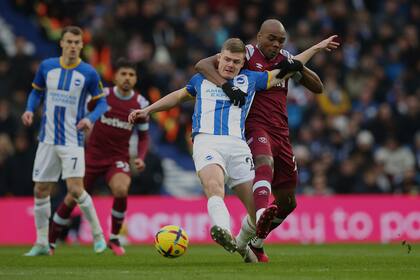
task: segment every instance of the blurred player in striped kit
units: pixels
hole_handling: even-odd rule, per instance
[[[24,125],[32,126],[34,111],[43,100],[43,110],[39,138],[39,143],[36,154],[33,171],[34,191],[34,216],[37,235],[35,244],[25,256],[34,256],[51,254],[48,244],[49,218],[51,213],[50,194],[52,186],[61,178],[66,181],[68,194],[72,196],[91,225],[94,242],[94,251],[99,254],[107,248],[100,224],[90,195],[84,190],[83,179],[85,173],[84,134],[92,128],[93,124],[107,109],[100,78],[95,69],[80,59],[80,53],[83,46],[82,31],[78,26],[68,26],[63,29],[60,45],[62,49],[62,56],[44,60],[40,65],[33,82],[33,89],[30,94],[27,103],[27,107],[21,118]],[[85,111],[88,94],[97,101],[94,110],[87,115]]]
[[[118,256],[126,254],[120,243],[119,235],[124,219],[127,206],[127,198],[131,180],[129,148],[129,141],[134,131],[138,136],[138,155],[134,162],[137,171],[143,171],[145,167],[144,159],[148,148],[149,141],[148,128],[148,118],[141,119],[134,126],[127,121],[130,110],[145,108],[150,103],[133,89],[137,81],[137,74],[135,66],[124,58],[120,58],[116,63],[114,80],[115,87],[104,88],[109,109],[96,123],[88,139],[86,147],[86,172],[84,182],[87,190],[90,191],[98,177],[103,176],[114,197],[111,213],[112,221],[110,239],[107,246]],[[57,239],[62,230],[69,222],[70,215],[76,204],[72,196],[67,195],[54,214],[50,236],[50,246],[54,248]],[[93,107],[96,100],[88,103],[88,108]]]

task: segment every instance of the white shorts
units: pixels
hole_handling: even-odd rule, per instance
[[[253,180],[255,176],[254,166],[250,149],[244,140],[231,136],[225,136],[205,134],[199,134],[194,138],[193,149],[193,158],[197,172],[209,164],[218,164],[223,168],[226,178],[226,183],[229,188],[232,188],[242,183]]]
[[[75,146],[67,146],[55,145],[43,143],[39,143],[36,154],[33,171],[33,182],[58,182],[61,173],[63,179],[71,178],[74,177],[84,177],[85,171],[85,163],[84,148]]]

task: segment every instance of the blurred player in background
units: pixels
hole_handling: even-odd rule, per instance
[[[98,177],[103,176],[114,197],[111,213],[112,221],[111,233],[108,247],[117,255],[122,255],[126,252],[120,243],[119,235],[124,219],[127,206],[127,198],[131,180],[129,161],[129,141],[133,132],[138,133],[138,156],[134,162],[138,171],[142,171],[146,168],[144,161],[149,143],[148,126],[148,118],[141,119],[134,126],[126,121],[131,109],[142,109],[150,103],[142,96],[133,90],[137,80],[137,74],[135,65],[122,58],[117,61],[114,79],[115,87],[104,88],[109,109],[95,125],[88,139],[86,149],[86,163],[85,186],[90,191]],[[53,217],[50,235],[50,246],[54,248],[57,239],[63,229],[70,221],[70,215],[76,204],[72,196],[67,195],[56,211]],[[93,107],[90,101],[87,107]]]
[[[256,94],[254,101],[246,121],[246,138],[255,162],[256,174],[253,184],[253,194],[256,210],[257,227],[256,232],[257,237],[252,240],[250,247],[258,257],[260,262],[267,262],[268,258],[265,254],[262,247],[264,238],[275,228],[281,224],[296,207],[295,190],[297,183],[297,168],[289,137],[288,121],[286,104],[287,100],[288,80],[283,80],[282,82],[261,94]],[[297,71],[292,78],[316,94],[323,92],[323,86],[318,76],[304,65],[314,54],[324,49],[329,51],[338,47],[339,44],[333,41],[336,36],[332,36],[295,57],[282,48],[286,39],[286,31],[280,21],[272,19],[266,21],[261,25],[257,38],[257,45],[246,45],[246,61],[245,68],[254,71],[264,71],[278,68],[287,73]],[[217,73],[217,60],[215,56],[200,61],[195,68],[212,82],[225,89],[236,92],[237,88],[232,88],[222,76]],[[271,190],[275,199],[272,205],[268,205]]]
[[[27,107],[21,118],[24,125],[28,126],[32,125],[34,112],[43,99],[44,101],[38,148],[36,154],[33,171],[34,191],[34,214],[37,236],[35,244],[26,256],[50,255],[48,243],[49,220],[51,212],[50,195],[51,189],[61,176],[66,182],[68,194],[76,201],[91,226],[94,239],[94,249],[98,254],[106,249],[106,244],[91,197],[83,188],[83,177],[85,173],[84,138],[84,133],[90,130],[93,124],[107,109],[100,78],[95,69],[80,59],[80,52],[83,46],[81,28],[74,26],[68,26],[63,29],[60,45],[62,49],[62,56],[58,58],[52,58],[42,61],[33,81],[33,89],[30,94],[27,103]],[[97,101],[94,110],[86,116],[84,112],[88,93]]]
[[[245,119],[248,113],[256,91],[264,90],[283,82],[284,74],[277,69],[269,72],[258,72],[241,69],[245,62],[246,47],[240,39],[232,38],[225,42],[220,53],[217,57],[219,75],[228,81],[230,86],[241,90],[229,91],[226,87],[222,89],[206,79],[200,74],[194,75],[185,88],[180,89],[169,94],[143,110],[135,110],[130,115],[129,120],[132,124],[139,118],[145,118],[151,113],[169,109],[184,101],[195,98],[195,104],[192,135],[194,141],[193,148],[193,158],[197,172],[208,200],[207,207],[212,224],[211,231],[212,238],[230,252],[238,251],[246,262],[257,262],[256,256],[249,248],[247,242],[242,242],[239,247],[231,233],[230,214],[224,202],[224,191],[225,179],[228,187],[232,189],[246,207],[249,215],[247,219],[250,223],[255,225],[255,210],[252,195],[252,181],[254,177],[254,167],[250,150],[245,141]],[[233,104],[244,106],[239,107]]]

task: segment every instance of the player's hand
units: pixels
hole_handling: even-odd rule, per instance
[[[287,74],[296,72],[304,70],[303,69],[303,65],[299,60],[293,59],[285,59],[279,63],[275,66],[275,68],[280,70],[281,71],[277,74],[276,78],[280,79],[284,79]]]
[[[22,115],[21,117],[22,123],[26,126],[31,126],[33,122],[33,112],[29,111],[25,111]]]
[[[234,106],[238,106],[240,109],[246,102],[246,96],[248,95],[237,87],[232,85],[228,82],[227,82],[222,85],[222,88],[225,93],[229,98],[231,102]]]
[[[334,40],[338,38],[338,35],[334,35],[320,42],[314,46],[315,50],[318,51],[325,50],[330,52],[331,51],[338,48],[340,45],[340,43]]]
[[[138,120],[143,119],[148,119],[149,113],[146,109],[136,109],[138,110],[134,110],[129,114],[128,118],[128,122],[132,124],[138,123],[137,122]]]
[[[87,118],[84,118],[80,120],[76,127],[77,127],[78,130],[82,130],[86,133],[90,132],[93,126],[92,122]]]
[[[138,171],[141,172],[145,170],[146,166],[145,162],[141,159],[140,158],[136,158],[134,161],[135,166]]]

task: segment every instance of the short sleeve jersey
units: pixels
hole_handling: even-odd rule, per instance
[[[246,128],[259,127],[266,128],[267,131],[272,134],[289,135],[288,123],[287,104],[288,82],[285,81],[270,88],[256,95],[255,99],[249,113],[246,123]],[[247,61],[244,68],[255,71],[268,71],[273,70],[276,65],[285,59],[292,58],[291,54],[285,50],[281,50],[276,57],[268,61],[258,47],[250,44],[246,46],[246,59]]]
[[[118,93],[117,87],[113,87],[104,89],[109,110],[103,114],[95,124],[87,143],[86,152],[86,160],[89,161],[120,160],[129,162],[129,141],[134,130],[147,131],[149,127],[148,120],[141,120],[138,124],[134,125],[128,123],[128,116],[132,110],[145,108],[150,104],[143,96],[133,91],[126,98]]]
[[[186,88],[189,93],[196,98],[196,100],[193,117],[192,133],[193,137],[199,133],[204,133],[216,135],[230,135],[244,139],[245,121],[254,98],[255,92],[266,89],[269,79],[269,72],[258,72],[246,70],[242,70],[233,80],[229,81],[235,86],[247,93],[246,101],[245,105],[240,108],[232,104],[227,96],[222,89],[204,78],[203,74],[198,74],[194,75],[187,85]]]

